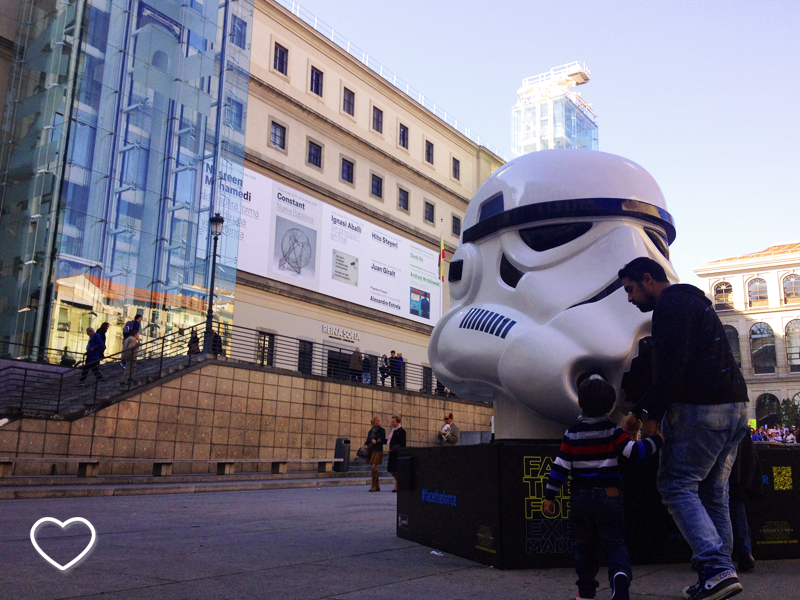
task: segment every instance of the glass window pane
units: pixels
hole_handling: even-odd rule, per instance
[[[400,124],[399,139],[399,143],[402,148],[408,149],[409,145],[409,132],[408,128],[404,125]]]
[[[323,96],[323,73],[319,70],[313,67],[312,66],[311,75],[311,81],[310,90],[315,94],[319,96]]]
[[[770,326],[765,323],[756,323],[751,329],[750,336],[752,362],[755,374],[774,373],[776,365],[776,358],[773,332]]]
[[[748,284],[748,290],[749,302],[751,307],[758,306],[767,306],[768,304],[767,285],[765,280],[758,278],[751,280]]]
[[[353,92],[347,88],[344,88],[343,101],[343,111],[352,116],[354,116],[354,92]]]
[[[407,211],[409,208],[408,200],[409,202],[409,195],[407,191],[401,188],[399,189],[398,202],[398,207],[402,209]]]
[[[377,197],[382,198],[382,178],[378,176],[373,174],[372,177],[372,182],[371,191],[372,195]]]

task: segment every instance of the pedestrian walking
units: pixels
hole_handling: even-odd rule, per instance
[[[403,358],[402,353],[397,353],[397,371],[398,385],[399,389],[405,389],[405,363]]]
[[[657,484],[663,501],[692,550],[692,562],[699,575],[697,582],[683,590],[689,600],[725,600],[743,590],[731,558],[733,542],[727,489],[731,467],[736,457],[738,445],[747,431],[747,387],[731,350],[725,330],[710,301],[702,290],[687,284],[670,284],[663,267],[653,259],[640,257],[625,265],[618,274],[629,301],[642,312],[652,312],[653,368],[653,382],[621,425],[630,435],[637,433],[643,421],[645,435],[652,435],[659,419],[666,442],[660,456]]]
[[[123,343],[123,356],[127,365],[126,373],[119,385],[128,385],[134,381],[140,342],[140,337],[138,332],[126,338]]]
[[[389,357],[388,362],[389,366],[390,382],[392,388],[396,388],[399,380],[399,372],[398,359],[394,350],[392,350]]]
[[[386,354],[383,354],[379,361],[379,370],[381,381],[381,386],[385,386],[385,379],[389,376],[389,372],[390,368],[389,365],[389,361]]]
[[[92,327],[88,327],[86,333],[89,338],[86,348],[86,358],[81,377],[76,386],[83,386],[90,370],[92,372],[98,382],[104,380],[99,368],[101,357],[101,351],[106,347],[101,338]]]
[[[141,329],[142,316],[141,314],[137,314],[134,319],[127,321],[123,329],[123,346],[124,342],[128,337],[139,333]],[[120,362],[120,366],[124,369],[126,368],[126,364],[124,358]]]
[[[193,328],[191,332],[190,338],[188,344],[188,352],[191,356],[191,354],[197,354],[201,353],[199,336],[197,335],[197,331]]]
[[[371,451],[367,463],[371,465],[371,472],[372,480],[370,489],[367,491],[374,492],[380,492],[378,465],[382,464],[383,454],[383,448],[386,443],[386,434],[385,429],[381,427],[381,419],[378,415],[371,420],[372,427],[368,433],[366,440],[366,445]]]
[[[349,364],[350,374],[350,381],[360,381],[361,377],[363,358],[362,354],[357,346],[354,351],[351,355]]]
[[[104,346],[100,353],[100,359],[105,358],[105,351],[107,347],[107,333],[110,326],[109,322],[105,322],[98,328],[97,333],[103,341]]]

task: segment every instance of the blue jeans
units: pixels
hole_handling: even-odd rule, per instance
[[[595,579],[599,571],[600,550],[605,557],[608,566],[609,584],[616,573],[623,572],[631,581],[632,575],[629,554],[625,544],[626,536],[625,530],[623,498],[621,493],[615,497],[609,497],[605,488],[595,488],[577,489],[573,487],[570,502],[570,521],[573,540],[573,556],[578,577],[577,584],[581,598],[594,598],[599,584]]]
[[[746,431],[746,402],[715,405],[672,404],[662,420],[662,431],[665,437],[665,445],[660,454],[660,464],[657,482],[663,500],[680,531],[692,549],[692,562],[696,569],[734,569],[731,559],[732,535],[727,488],[730,472],[736,457],[738,446]]]
[[[745,503],[745,499],[740,492],[735,492],[732,488],[729,493],[729,501],[731,521],[733,533],[733,551],[732,558],[739,560],[744,559],[752,555],[752,548],[746,511]]]

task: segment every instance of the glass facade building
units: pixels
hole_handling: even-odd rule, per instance
[[[141,0],[23,0],[2,128],[0,173],[0,355],[24,356],[41,346],[83,352],[86,327],[110,322],[107,354],[121,349],[121,329],[126,321],[142,313],[145,340],[204,321],[212,260],[208,217],[219,212],[226,218],[217,261],[215,313],[224,322],[232,320],[240,223],[253,1]]]
[[[554,68],[547,72],[524,80],[522,86],[518,91],[518,101],[512,109],[512,156],[517,157],[530,152],[558,148],[599,149],[597,118],[590,105],[583,100],[579,93],[572,91],[573,87],[589,81],[589,71],[583,63],[571,63]]]

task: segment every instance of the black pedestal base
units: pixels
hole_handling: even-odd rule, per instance
[[[507,442],[448,448],[409,448],[402,450],[398,465],[399,491],[396,535],[446,552],[502,569],[516,569],[572,566],[568,489],[558,498],[556,518],[547,518],[542,511],[543,492],[550,466],[557,453],[559,442]],[[762,446],[757,449],[765,476],[765,496],[748,508],[755,559],[800,558],[800,482],[793,479],[800,471],[800,451]],[[640,463],[622,463],[629,551],[634,564],[690,562],[691,552],[660,499],[655,481],[659,459],[655,456]]]

